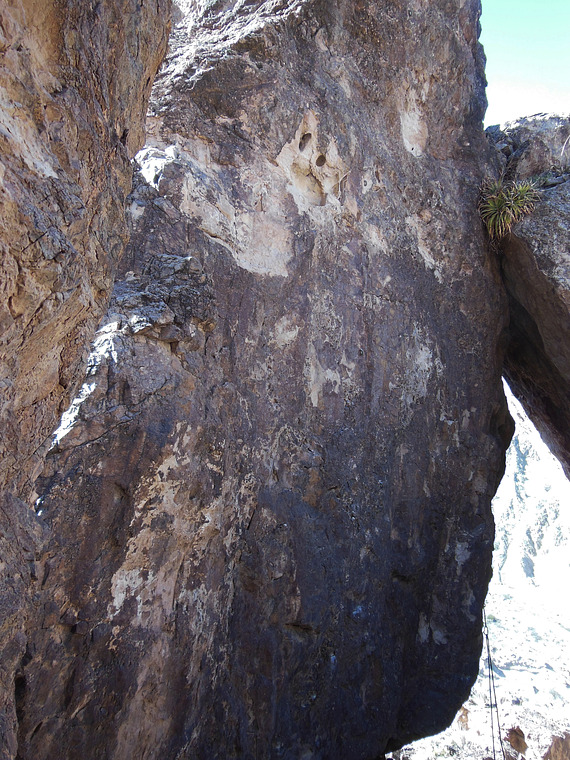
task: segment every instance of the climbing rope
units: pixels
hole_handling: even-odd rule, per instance
[[[498,738],[499,736],[500,747],[503,759],[506,760],[506,755],[503,743],[502,736],[496,691],[494,674],[490,648],[489,633],[487,622],[485,609],[483,609],[483,632],[485,637],[487,653],[487,662],[489,686],[489,701],[491,725],[491,729],[493,753],[493,760],[496,760],[495,738],[494,731],[494,724],[496,719]]]

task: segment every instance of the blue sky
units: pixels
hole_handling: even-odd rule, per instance
[[[481,19],[482,31],[481,40],[487,56],[487,96],[489,103],[485,125],[496,124],[522,116],[544,111],[561,113],[570,112],[570,0],[482,0],[483,13]]]

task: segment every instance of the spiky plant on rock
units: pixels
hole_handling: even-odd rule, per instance
[[[480,215],[492,240],[497,242],[509,234],[514,224],[532,211],[540,196],[533,182],[529,180],[509,182],[501,178],[497,180],[485,180],[482,186],[480,199],[478,207]]]

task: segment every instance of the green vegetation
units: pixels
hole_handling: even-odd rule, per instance
[[[490,238],[494,241],[499,241],[509,233],[513,225],[533,210],[535,204],[540,196],[533,181],[529,180],[514,182],[506,181],[502,177],[498,180],[485,180],[483,184],[478,208],[481,217],[487,228]]]

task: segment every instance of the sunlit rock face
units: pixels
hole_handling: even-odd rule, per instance
[[[508,124],[503,133],[494,131],[494,139],[507,158],[506,171],[515,179],[535,178],[541,187],[540,200],[533,213],[517,224],[503,246],[502,265],[510,306],[509,346],[506,359],[506,375],[513,389],[554,454],[560,459],[566,473],[570,475],[570,137],[570,118],[545,115],[540,115]]]
[[[17,494],[31,487],[37,467],[33,454],[52,431],[76,387],[77,366],[108,303],[115,269],[126,240],[125,197],[130,192],[132,167],[129,160],[143,143],[145,114],[153,78],[166,47],[168,7],[166,0],[146,5],[135,1],[58,3],[48,1],[22,0],[0,5],[2,65],[0,71],[1,206],[0,225],[2,299],[0,305],[0,357],[2,361],[1,454],[0,487],[8,483]]]
[[[29,509],[28,500],[45,453],[44,444],[75,393],[84,370],[89,342],[108,304],[116,266],[127,237],[124,203],[131,186],[131,156],[143,145],[144,119],[153,78],[166,48],[169,1],[143,3],[136,0],[102,1],[13,0],[0,2],[0,572],[0,757],[12,757],[16,751],[14,694],[23,690],[22,674],[14,674],[25,651],[26,595],[37,579],[33,560],[42,529]]]
[[[63,422],[38,487],[38,513],[50,534],[40,565],[42,583],[19,702],[21,758],[372,758],[450,722],[476,676],[481,643],[481,609],[489,576],[493,534],[490,501],[500,477],[510,428],[500,381],[505,310],[496,258],[487,254],[476,205],[486,147],[480,131],[483,102],[482,56],[477,41],[479,3],[338,2],[189,4],[181,9],[170,56],[157,90],[148,145],[140,155],[141,175],[129,202],[134,230],[109,311],[97,335],[84,387]]]

